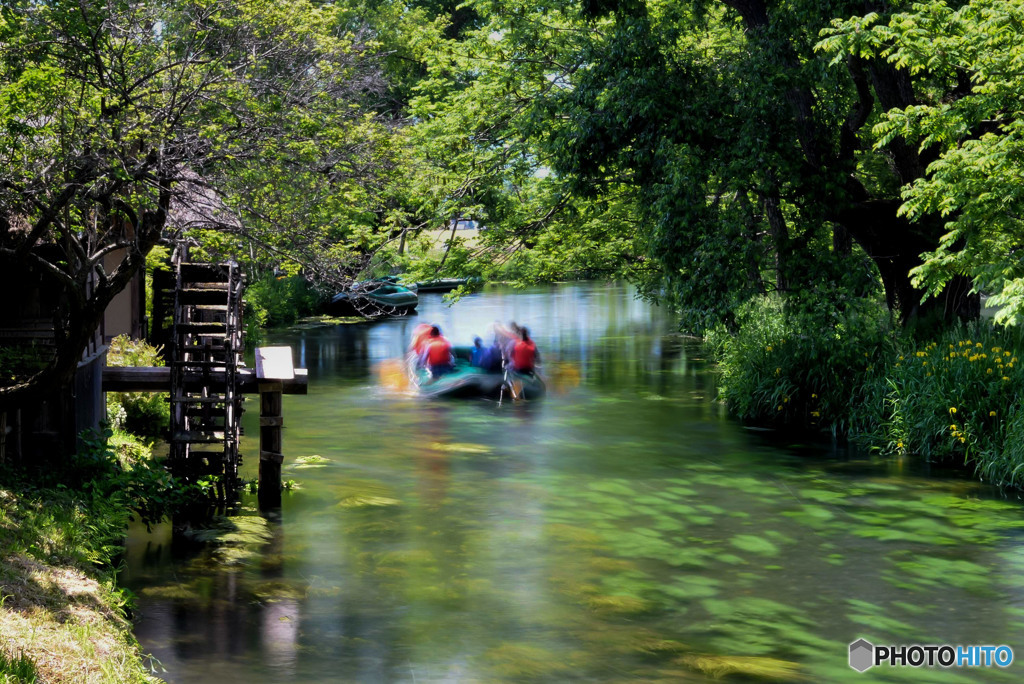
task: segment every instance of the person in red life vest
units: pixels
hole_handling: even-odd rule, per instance
[[[410,345],[408,351],[412,360],[410,363],[415,363],[417,366],[421,365],[421,358],[430,335],[431,325],[424,323],[420,323],[414,329],[411,338]]]
[[[540,357],[535,344],[529,335],[529,330],[525,327],[519,327],[518,330],[520,339],[514,342],[511,353],[511,360],[513,369],[517,372],[530,374],[534,373],[536,365],[540,363]]]
[[[435,325],[430,327],[429,335],[424,345],[421,355],[421,361],[428,369],[433,377],[454,371],[454,361],[451,351],[452,347],[449,341],[441,335],[439,327]]]

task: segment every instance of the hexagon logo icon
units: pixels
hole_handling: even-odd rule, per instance
[[[862,638],[849,644],[849,666],[859,672],[863,672],[873,666],[873,654],[874,648],[871,643]]]

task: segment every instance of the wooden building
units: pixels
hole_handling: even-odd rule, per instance
[[[140,273],[110,304],[100,325],[90,338],[77,367],[73,381],[68,387],[30,404],[0,409],[0,462],[46,463],[75,451],[78,436],[84,429],[98,429],[105,418],[105,402],[102,383],[102,370],[105,365],[107,345],[116,335],[125,334],[138,338],[145,336],[145,297],[144,274]],[[53,355],[58,339],[64,306],[61,291],[43,278],[26,278],[24,272],[16,273],[0,273],[0,291],[6,294],[0,298],[0,353],[24,368],[43,363]],[[112,254],[107,257],[111,268],[120,260],[120,255]]]

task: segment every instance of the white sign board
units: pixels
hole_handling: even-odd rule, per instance
[[[257,378],[272,380],[291,380],[295,377],[295,373],[292,358],[292,349],[288,346],[278,346],[274,347],[257,347],[255,351],[255,362]]]

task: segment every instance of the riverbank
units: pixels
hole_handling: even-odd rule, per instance
[[[1001,486],[1024,489],[1024,369],[1018,360],[1024,358],[1024,335],[1018,330],[998,327],[987,319],[938,331],[900,329],[891,324],[886,313],[869,302],[840,312],[793,312],[777,299],[767,297],[744,310],[737,335],[715,334],[708,341],[721,370],[721,396],[740,420],[757,425],[799,432],[830,432],[886,456],[903,456],[973,468],[979,479]]]
[[[65,488],[37,489],[29,485],[0,484],[0,682],[72,682],[104,684],[161,681],[150,675],[126,614],[127,595],[116,587],[114,565],[120,553],[129,515],[127,509],[87,491],[72,491]]]

